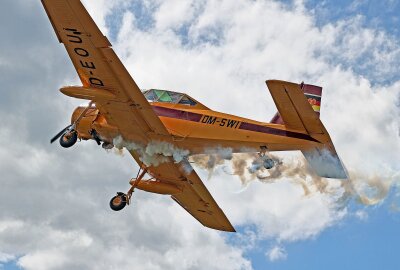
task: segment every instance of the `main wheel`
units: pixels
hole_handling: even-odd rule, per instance
[[[121,192],[118,192],[116,196],[113,197],[110,201],[110,208],[115,211],[119,211],[123,209],[126,206],[127,202],[127,195]]]
[[[72,146],[77,142],[78,136],[76,131],[74,130],[70,131],[68,131],[61,136],[60,139],[60,145],[65,148],[68,148]]]

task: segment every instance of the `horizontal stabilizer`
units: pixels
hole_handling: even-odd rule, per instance
[[[309,164],[318,176],[323,177],[330,178],[345,179],[349,178],[346,170],[335,150],[332,143],[328,143],[320,147],[316,147],[312,149],[306,151],[302,151]]]

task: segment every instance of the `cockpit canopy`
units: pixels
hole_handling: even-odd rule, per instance
[[[207,108],[206,107],[192,98],[187,95],[187,94],[176,92],[165,90],[154,89],[151,89],[147,90],[142,90],[144,95],[149,102],[153,102],[170,103],[180,105],[194,106]]]

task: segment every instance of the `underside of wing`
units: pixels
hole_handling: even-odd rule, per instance
[[[173,199],[201,223],[205,226],[208,227],[219,230],[231,232],[235,232],[235,230],[223,212],[217,204],[197,174],[193,169],[186,177],[188,181],[187,187],[183,191],[183,192],[172,196]]]
[[[151,166],[147,168],[148,172],[154,179],[168,184],[172,184],[178,186],[181,192],[171,195],[171,198],[174,200],[203,225],[207,227],[222,231],[235,232],[235,230],[226,216],[207,189],[197,174],[189,163],[176,163],[171,159],[170,161],[161,163],[157,166]],[[131,154],[138,163],[142,165],[142,163],[137,152],[130,151]]]

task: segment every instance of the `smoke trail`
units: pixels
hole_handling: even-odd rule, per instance
[[[193,155],[189,157],[189,162],[194,163],[199,167],[208,171],[208,178],[210,179],[215,170],[218,166],[222,165],[227,161],[232,160],[233,156],[231,148],[216,148],[214,149],[210,148],[205,150],[205,154]]]
[[[252,153],[245,153],[233,154],[231,149],[217,148],[219,149],[209,149],[207,155],[201,155],[191,156],[190,161],[195,163],[199,167],[208,171],[210,178],[217,167],[223,166],[223,171],[229,174],[238,176],[243,184],[246,185],[252,181],[257,180],[266,183],[273,183],[284,179],[301,186],[304,192],[304,196],[308,196],[316,192],[326,194],[337,196],[337,204],[346,205],[352,198],[365,205],[374,205],[386,198],[391,186],[395,183],[396,176],[368,176],[354,170],[350,170],[348,179],[342,180],[324,178],[317,175],[303,156],[283,159],[275,155],[268,153],[262,157],[253,150]],[[267,159],[273,160],[275,166],[267,170],[264,166],[264,161]],[[325,160],[332,160],[327,151],[322,158]],[[321,167],[329,171],[333,170],[332,166]],[[227,169],[226,163],[230,163],[231,167],[231,173]]]
[[[299,185],[303,188],[305,197],[315,192],[332,195],[343,193],[337,200],[344,205],[351,199],[355,199],[359,202],[365,205],[372,205],[377,204],[387,197],[388,193],[395,182],[396,177],[394,175],[390,176],[379,176],[375,175],[369,176],[354,170],[350,170],[348,179],[342,180],[324,178],[317,175],[314,171],[308,164],[304,157],[299,157],[288,159],[281,163],[279,163],[273,168],[269,170],[265,173],[263,168],[256,174],[256,178],[262,182],[273,182],[282,179],[289,179],[294,183]],[[332,187],[332,182],[341,183],[336,187]]]
[[[380,176],[376,175],[368,176],[363,174],[363,173],[352,171],[351,170],[349,179],[350,185],[345,185],[343,186],[346,192],[345,196],[352,196],[356,198],[360,203],[367,205],[372,205],[376,204],[380,202],[387,197],[391,187],[395,184],[397,180],[395,175],[389,176]]]
[[[232,174],[239,176],[243,184],[247,184],[250,181],[254,180],[254,176],[246,176],[246,172],[248,169],[248,160],[254,160],[259,156],[255,153],[251,154],[252,153],[247,154],[243,153],[244,154],[235,154],[232,160]]]
[[[120,151],[124,148],[130,151],[136,151],[139,155],[142,162],[147,166],[157,166],[162,163],[168,162],[172,158],[174,162],[179,163],[187,159],[188,155],[190,154],[188,150],[178,148],[171,144],[166,142],[154,141],[151,142],[146,145],[136,144],[138,143],[124,141],[122,137],[119,136],[113,139],[114,146]]]
[[[180,149],[169,143],[153,141],[146,145],[142,145],[131,142],[124,141],[120,135],[113,140],[113,142],[116,148],[115,152],[122,155],[122,148],[135,151],[139,154],[142,162],[147,166],[156,166],[162,163],[167,162],[172,158],[177,163],[181,163],[183,168],[186,173],[190,173],[192,168],[187,161],[189,157],[189,162],[195,163],[198,167],[208,171],[208,177],[210,178],[218,167],[223,166],[224,171],[229,174],[238,176],[244,186],[252,181],[257,180],[266,183],[273,183],[285,179],[301,186],[304,192],[304,196],[308,196],[316,192],[325,194],[334,195],[340,194],[337,200],[338,203],[344,205],[353,199],[365,205],[374,205],[386,198],[391,187],[397,183],[400,187],[400,182],[398,174],[389,176],[379,176],[377,175],[369,176],[354,170],[349,170],[349,176],[347,180],[339,180],[323,178],[317,175],[309,165],[304,157],[295,157],[283,159],[280,157],[267,153],[262,157],[253,149],[242,149],[243,153],[233,154],[231,148],[224,148],[206,149],[205,154],[191,156],[188,150]],[[273,161],[273,168],[267,169],[264,167]],[[231,168],[231,172],[227,171],[227,163],[229,163]],[[327,160],[332,158],[328,156],[323,158]],[[398,209],[397,205],[391,208]],[[326,169],[332,170],[331,166]],[[332,182],[337,184],[332,186]]]

